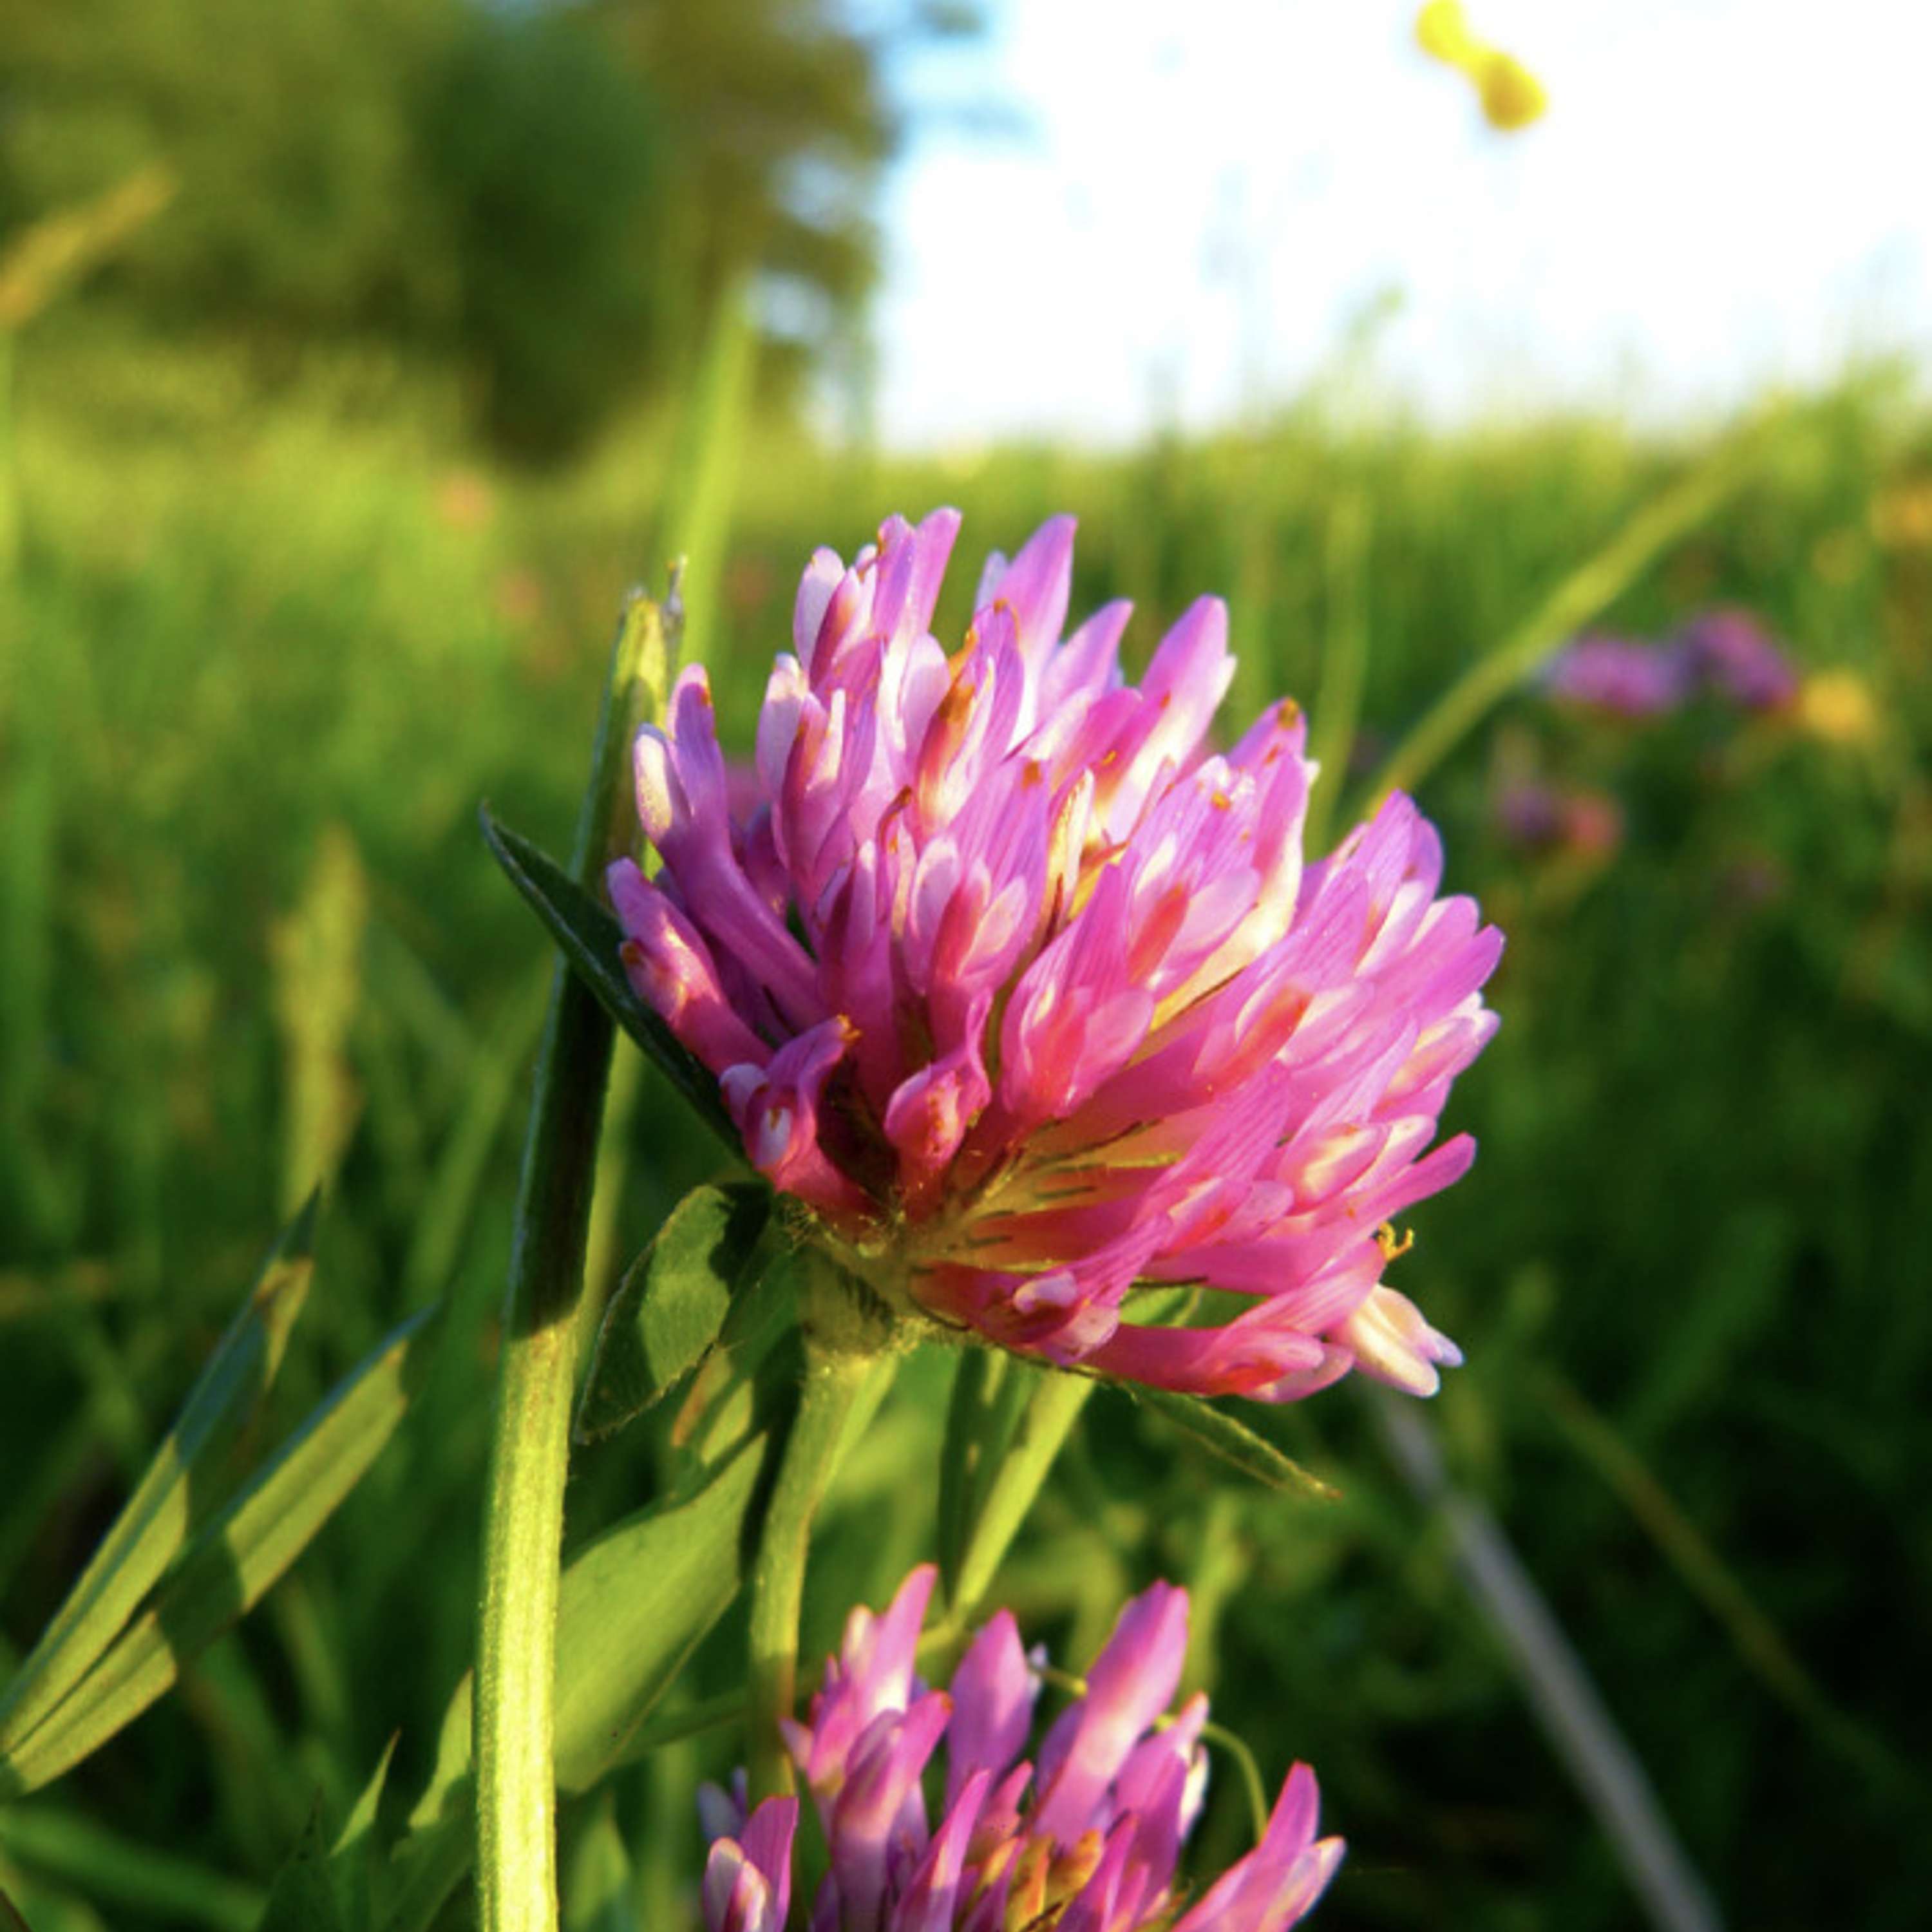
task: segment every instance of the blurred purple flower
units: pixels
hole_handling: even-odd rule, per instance
[[[1186,1643],[1186,1592],[1159,1582],[1125,1606],[1081,1694],[1047,1729],[1035,1762],[1023,1760],[1039,1687],[1010,1613],[1000,1612],[978,1634],[944,1692],[926,1690],[914,1676],[914,1649],[935,1572],[926,1565],[913,1571],[884,1616],[855,1609],[806,1723],[787,1725],[787,1743],[814,1804],[830,1856],[809,1919],[813,1932],[1000,1932],[1006,1928],[1056,1928],[1056,1932],[1282,1932],[1310,1910],[1341,1860],[1340,1839],[1316,1840],[1318,1796],[1314,1774],[1299,1764],[1289,1774],[1261,1842],[1191,1904],[1174,1884],[1178,1856],[1200,1811],[1208,1770],[1201,1738],[1208,1703],[1197,1694],[1163,1729],[1154,1729],[1178,1689]],[[799,1801],[772,1798],[746,1817],[743,1800],[711,1790],[705,1803],[713,1834],[703,1894],[707,1932],[780,1932],[787,1910]],[[936,1828],[929,1822],[926,1773],[944,1744],[946,1754]]]
[[[1496,793],[1492,806],[1492,818],[1504,838],[1513,844],[1538,849],[1561,843],[1564,821],[1562,796],[1554,787],[1536,779],[1520,779],[1504,785]]]
[[[1496,794],[1492,808],[1494,821],[1504,838],[1512,844],[1537,850],[1564,850],[1581,857],[1604,858],[1614,852],[1622,841],[1624,822],[1622,807],[1612,796],[1597,790],[1560,788],[1534,778],[1520,778],[1504,785]]]
[[[1696,678],[1708,688],[1747,710],[1769,710],[1784,707],[1795,700],[1801,683],[1798,673],[1785,652],[1752,615],[1739,608],[1724,608],[1704,614],[1684,628],[1679,641]]]
[[[1591,635],[1576,639],[1556,656],[1545,672],[1544,688],[1552,698],[1567,704],[1634,718],[1658,716],[1684,703],[1692,691],[1695,670],[1687,652],[1681,649],[1604,635]]]
[[[1438,898],[1440,842],[1409,799],[1396,795],[1323,862],[1304,864],[1300,833],[1312,766],[1297,706],[1273,706],[1228,754],[1208,756],[1202,741],[1232,673],[1224,605],[1204,597],[1183,614],[1136,688],[1117,664],[1129,606],[1110,604],[1062,640],[1070,592],[1072,520],[1048,522],[1012,561],[990,560],[962,648],[949,658],[929,628],[959,518],[942,509],[916,529],[896,518],[850,568],[821,549],[800,585],[791,654],[776,660],[758,730],[758,809],[734,815],[704,670],[680,677],[663,731],[646,728],[635,747],[639,814],[664,864],[654,884],[626,860],[609,874],[632,985],[714,1074],[754,1166],[812,1209],[844,1262],[888,1300],[1016,1350],[1167,1388],[1280,1400],[1309,1394],[1355,1366],[1421,1394],[1458,1352],[1380,1276],[1391,1241],[1378,1225],[1460,1176],[1474,1154],[1466,1136],[1427,1150],[1452,1082],[1495,1030],[1480,994],[1502,945],[1466,897]],[[1221,1326],[1164,1329],[1123,1320],[1130,1289],[1144,1282],[1205,1283],[1252,1304]]]

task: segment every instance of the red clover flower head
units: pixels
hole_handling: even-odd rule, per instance
[[[1466,1136],[1430,1148],[1451,1083],[1495,1030],[1480,994],[1502,944],[1467,897],[1439,897],[1441,844],[1409,799],[1394,795],[1324,860],[1304,861],[1301,825],[1314,769],[1294,703],[1275,704],[1225,754],[1204,742],[1233,671],[1225,605],[1203,597],[1180,616],[1136,686],[1117,660],[1129,606],[1107,604],[1066,638],[1073,521],[1048,521],[1012,560],[990,560],[962,648],[949,657],[930,626],[959,517],[940,509],[916,527],[895,518],[850,566],[820,549],[800,586],[794,645],[772,670],[757,734],[756,808],[736,813],[702,668],[678,678],[664,727],[639,734],[634,763],[642,827],[664,862],[654,881],[626,860],[608,875],[632,984],[717,1079],[752,1164],[810,1209],[847,1264],[893,1304],[1057,1364],[1187,1392],[1286,1400],[1328,1384],[1354,1366],[1422,1394],[1460,1354],[1381,1274],[1395,1246],[1390,1218],[1460,1177],[1474,1154]],[[1150,1284],[1194,1284],[1238,1311],[1216,1324],[1167,1328],[1129,1320],[1130,1291]]]
[[[1280,1932],[1305,1916],[1329,1881],[1343,1852],[1340,1838],[1315,1839],[1319,1796],[1312,1772],[1294,1767],[1258,1846],[1191,1904],[1175,1888],[1176,1863],[1204,1796],[1206,1697],[1197,1694],[1162,1728],[1154,1728],[1178,1688],[1186,1642],[1186,1592],[1159,1582],[1126,1606],[1079,1695],[1047,1729],[1035,1762],[1024,1759],[1040,1683],[1007,1612],[982,1628],[943,1692],[926,1689],[914,1676],[914,1649],[935,1572],[925,1565],[912,1572],[883,1616],[856,1608],[805,1723],[787,1724],[787,1744],[816,1811],[830,1856],[809,1919],[813,1932],[1000,1932],[1020,1927],[1065,1932]],[[747,1818],[742,1802],[712,1789],[705,1795],[713,1837],[703,1890],[706,1932],[782,1932],[788,1903],[798,1800],[769,1798]],[[939,1797],[937,1828],[928,1822],[928,1789]],[[943,1781],[934,1761],[944,1745]]]

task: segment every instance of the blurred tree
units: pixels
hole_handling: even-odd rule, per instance
[[[897,134],[882,97],[878,45],[844,25],[832,0],[587,0],[586,10],[655,87],[668,122],[672,219],[658,236],[657,268],[664,284],[704,314],[746,270],[762,269],[770,280],[767,305],[783,334],[818,347],[857,311],[877,272],[878,239],[869,218],[870,193]],[[923,15],[905,15],[884,31],[903,33],[927,25]],[[700,333],[688,324],[675,332],[688,346]]]
[[[450,307],[452,265],[417,166],[413,106],[459,22],[458,0],[0,0],[0,221],[9,225],[85,197],[143,164],[169,165],[182,186],[175,208],[131,248],[102,286],[152,322],[242,324],[259,339],[415,324]]]
[[[873,9],[862,32],[839,0],[0,0],[0,235],[158,161],[180,179],[178,203],[98,283],[91,298],[144,327],[218,332],[249,346],[257,368],[274,372],[312,340],[376,336],[416,352],[460,357],[484,425],[514,448],[547,457],[574,448],[628,388],[673,386],[690,367],[724,292],[752,277],[780,369],[849,344],[878,267],[870,200],[896,134],[881,75],[884,50],[897,40],[974,32],[972,9],[914,0]]]
[[[420,113],[424,164],[434,196],[440,239],[451,256],[457,292],[448,334],[473,377],[480,418],[498,441],[526,455],[567,454],[621,395],[661,368],[682,317],[654,276],[647,239],[668,197],[663,123],[649,92],[578,18],[563,10],[469,14],[435,76]]]

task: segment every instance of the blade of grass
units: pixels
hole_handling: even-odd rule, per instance
[[[1564,1378],[1546,1370],[1537,1378],[1546,1404],[1572,1446],[1619,1498],[1672,1565],[1684,1585],[1726,1631],[1743,1664],[1824,1744],[1868,1776],[1923,1803],[1932,1795],[1923,1774],[1853,1717],[1840,1709],[1796,1657],[1738,1578],[1616,1430]]]
[[[1325,777],[1310,794],[1304,837],[1308,851],[1324,851],[1336,802],[1347,786],[1350,758],[1360,722],[1369,644],[1365,604],[1366,567],[1370,523],[1368,499],[1359,488],[1349,488],[1338,495],[1330,512],[1325,547],[1327,618],[1319,684],[1310,721],[1310,754]]]
[[[558,1920],[555,1833],[554,1665],[562,1514],[596,1140],[614,1040],[613,1022],[581,980],[560,959],[538,1064],[518,1194],[484,1510],[473,1735],[479,1910],[484,1932],[554,1932]],[[655,650],[662,663],[661,614],[647,599],[634,598],[623,612],[614,644],[572,859],[574,882],[586,890],[609,858],[629,843],[615,835],[642,669]]]
[[[176,1681],[182,1666],[254,1606],[298,1556],[385,1446],[406,1411],[434,1310],[407,1321],[333,1391],[298,1431],[197,1535],[152,1606],[131,1623],[54,1712],[0,1763],[0,1796],[32,1791],[60,1774],[147,1708]]]
[[[692,392],[692,407],[681,428],[667,498],[674,508],[667,529],[670,555],[680,566],[682,584],[673,593],[674,605],[685,613],[681,647],[699,662],[706,662],[710,646],[751,397],[758,338],[749,287],[741,282],[725,291],[709,334]],[[674,674],[681,659],[674,650],[670,667]]]
[[[1770,443],[1789,421],[1780,413],[1736,438],[1639,509],[1604,548],[1564,578],[1540,604],[1448,688],[1402,740],[1372,782],[1367,810],[1372,812],[1391,791],[1413,790],[1498,702],[1535,671],[1554,651],[1616,599],[1666,550],[1708,518],[1760,468]]]
[[[1372,1390],[1368,1397],[1394,1462],[1418,1499],[1436,1512],[1446,1528],[1466,1586],[1517,1675],[1546,1738],[1583,1795],[1650,1923],[1660,1932],[1720,1932],[1721,1922],[1706,1886],[1682,1846],[1637,1757],[1604,1703],[1580,1658],[1492,1515],[1451,1486],[1430,1424],[1411,1401]]]
[[[1253,1479],[1277,1491],[1328,1502],[1339,1500],[1340,1492],[1301,1466],[1244,1424],[1216,1404],[1197,1397],[1152,1388],[1132,1388],[1129,1391],[1134,1399],[1187,1432],[1216,1456]]]
[[[518,1076],[536,1039],[545,1009],[534,980],[526,992],[521,988],[508,1000],[487,1035],[478,1040],[468,1059],[464,1103],[437,1155],[403,1273],[402,1301],[407,1306],[447,1291],[462,1255],[465,1238],[474,1220],[477,1199],[515,1092]]]
[[[130,1615],[179,1550],[199,1513],[195,1492],[273,1379],[311,1278],[316,1202],[312,1196],[272,1250],[246,1303],[205,1366],[139,1486],[0,1702],[0,1761],[8,1760],[46,1720],[120,1634]]]

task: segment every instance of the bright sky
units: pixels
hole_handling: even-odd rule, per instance
[[[908,59],[899,80],[910,104],[992,104],[1018,118],[1009,134],[926,134],[898,164],[883,213],[890,253],[879,322],[878,430],[895,446],[969,445],[1015,432],[1118,442],[1166,421],[1200,424],[1289,396],[1332,364],[1351,324],[1390,289],[1403,301],[1374,339],[1376,379],[1450,417],[1566,399],[1613,403],[1649,415],[1721,406],[1768,380],[1828,373],[1855,350],[1932,348],[1932,13],[1922,0],[1465,0],[1470,25],[1536,72],[1551,97],[1545,118],[1514,136],[1490,128],[1466,81],[1415,48],[1413,0],[994,0],[987,43]]]

